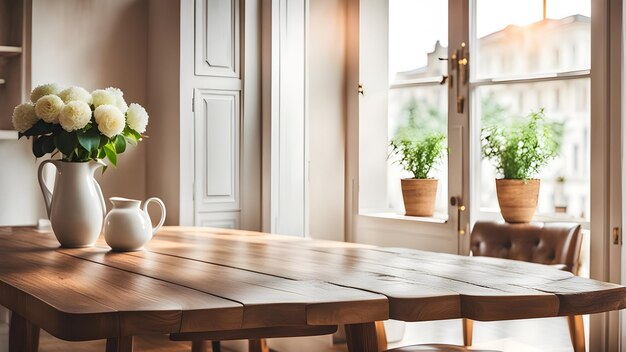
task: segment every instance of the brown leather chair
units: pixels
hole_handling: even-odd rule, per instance
[[[474,226],[470,239],[470,247],[473,255],[503,258],[550,265],[577,274],[579,269],[579,257],[582,240],[581,228],[579,224],[567,223],[541,223],[515,224],[491,222],[477,222]],[[575,352],[585,351],[585,340],[582,316],[567,316],[571,340]],[[465,346],[472,346],[473,321],[468,319],[463,319],[463,334]]]

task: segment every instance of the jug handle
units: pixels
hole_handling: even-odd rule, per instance
[[[143,210],[147,215],[147,210],[149,202],[154,202],[156,203],[160,206],[161,210],[161,217],[157,226],[152,229],[152,234],[154,235],[162,226],[165,220],[166,216],[166,209],[164,204],[162,200],[156,197],[151,197],[145,201],[143,208]]]
[[[50,163],[56,167],[55,160],[45,160],[39,165],[38,172],[38,181],[43,195],[47,213],[49,219],[50,218],[52,198],[52,193],[49,188],[46,184],[43,178],[43,169],[46,164]]]
[[[96,190],[101,201],[102,213],[103,218],[106,217],[107,213],[105,200],[102,192],[101,188],[95,178],[93,180]]]

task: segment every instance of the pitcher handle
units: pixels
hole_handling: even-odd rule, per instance
[[[147,210],[149,202],[154,202],[158,204],[160,206],[161,210],[161,217],[157,225],[157,226],[152,229],[152,234],[154,235],[162,226],[165,220],[166,216],[166,209],[164,204],[162,200],[156,197],[151,197],[145,201],[143,208],[143,210],[147,215]]]
[[[103,219],[107,216],[106,204],[101,188],[95,178],[93,180],[96,190],[101,201],[102,213]]]
[[[56,167],[54,160],[45,160],[39,165],[38,172],[38,182],[40,186],[43,196],[47,212],[48,218],[50,218],[52,199],[52,193],[51,191],[45,182],[43,178],[43,169],[46,164],[50,163]]]

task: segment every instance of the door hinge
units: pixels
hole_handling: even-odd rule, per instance
[[[192,96],[192,112],[195,112],[195,98],[196,97]]]
[[[612,230],[613,245],[621,245],[622,243],[622,235],[621,230],[619,227],[615,227]]]

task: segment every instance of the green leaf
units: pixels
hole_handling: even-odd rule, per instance
[[[110,142],[103,147],[103,148],[107,157],[113,166],[117,166],[117,156],[114,144]]]
[[[127,126],[126,126],[122,134],[125,136],[129,143],[133,144],[131,145],[136,145],[142,137],[141,134]]]
[[[97,159],[102,159],[106,157],[106,154],[104,148],[100,148],[99,150],[98,148]]]
[[[87,151],[91,152],[97,149],[100,145],[100,133],[97,128],[91,128],[85,132],[81,131],[77,131],[76,135],[78,138],[78,142]]]
[[[35,136],[33,139],[32,148],[33,154],[34,154],[36,158],[42,157],[45,153],[43,150],[43,143],[42,139]]]
[[[124,136],[124,137],[126,140],[127,144],[129,144],[135,146],[137,145],[137,141],[132,137],[130,137]]]
[[[75,151],[79,161],[88,161],[90,158],[90,152],[83,148],[77,148]]]
[[[97,128],[92,128],[84,132],[78,132],[77,135],[80,145],[88,151],[91,152],[95,150],[99,147],[100,143],[100,134]]]
[[[52,153],[56,148],[55,144],[54,143],[54,136],[50,135],[48,136],[44,136],[40,137],[40,140],[42,140],[42,149],[44,153]]]
[[[64,130],[54,137],[54,143],[56,147],[63,155],[68,156],[75,150],[78,145],[78,141],[76,137],[76,132],[69,133]]]
[[[56,134],[62,131],[61,125],[57,124],[48,123],[42,120],[38,120],[32,127],[23,133],[24,136],[35,136],[47,134],[51,133]]]
[[[126,147],[126,141],[125,137],[121,135],[117,135],[114,142],[115,146],[115,151],[116,149],[117,154],[123,153],[125,151]]]
[[[100,135],[100,141],[99,146],[101,149],[105,145],[110,141],[109,138],[104,135]]]

